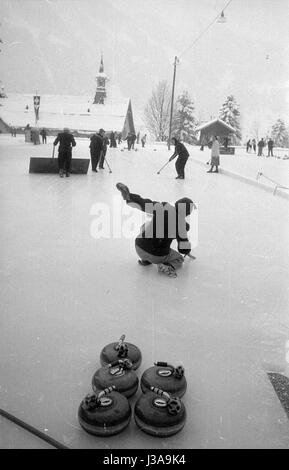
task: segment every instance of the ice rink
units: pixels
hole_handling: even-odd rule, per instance
[[[116,449],[149,448],[153,449],[230,448],[289,448],[289,420],[267,376],[268,371],[284,372],[288,377],[289,323],[289,201],[264,190],[221,174],[206,174],[207,168],[188,160],[185,181],[175,180],[174,163],[168,165],[160,175],[155,174],[172,153],[162,146],[149,146],[136,152],[109,148],[107,158],[112,169],[111,175],[106,169],[96,174],[89,169],[87,175],[76,175],[61,179],[56,175],[28,174],[29,158],[33,156],[51,156],[51,137],[46,145],[25,144],[23,136],[0,136],[1,271],[0,276],[1,311],[0,326],[0,407],[39,429],[71,448]],[[132,419],[129,427],[119,435],[108,438],[94,437],[84,432],[78,423],[77,412],[80,402],[91,389],[91,377],[100,366],[99,355],[103,346],[118,339],[124,333],[128,341],[136,344],[142,350],[143,360],[138,376],[156,361],[166,361],[175,365],[181,362],[185,366],[188,388],[183,400],[187,410],[187,421],[183,430],[171,438],[154,438],[141,432]],[[94,238],[92,233],[96,204],[105,203],[112,209],[116,203],[125,206],[114,184],[120,181],[128,185],[131,191],[156,200],[171,201],[187,196],[198,204],[198,245],[193,251],[196,261],[186,259],[175,280],[158,273],[154,266],[142,267],[138,265],[133,240],[122,237]],[[48,444],[32,436],[7,420],[0,418],[0,448],[49,448]],[[78,139],[73,156],[89,158],[88,139]]]

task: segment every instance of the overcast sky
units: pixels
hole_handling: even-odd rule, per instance
[[[7,92],[11,91],[32,93],[37,89],[40,94],[76,94],[93,95],[95,90],[95,75],[99,66],[101,50],[103,51],[105,71],[110,77],[109,87],[118,86],[123,96],[131,97],[133,106],[139,109],[143,107],[155,85],[161,80],[167,80],[171,87],[174,55],[181,57],[177,68],[176,95],[186,88],[194,101],[197,116],[205,120],[216,116],[220,107],[228,95],[233,94],[240,105],[240,111],[247,124],[257,121],[264,125],[274,121],[279,117],[289,120],[289,0],[233,0],[225,11],[226,23],[215,23],[192,48],[189,47],[229,1],[223,0],[0,0],[2,15],[0,33],[3,42],[0,56],[1,78]]]

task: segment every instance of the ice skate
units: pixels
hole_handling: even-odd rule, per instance
[[[129,199],[130,194],[129,189],[127,186],[122,183],[117,183],[116,186],[117,188],[121,193],[124,200],[128,201]]]
[[[163,273],[169,276],[170,277],[177,277],[177,273],[176,273],[174,268],[173,267],[173,266],[161,263],[159,264],[158,265],[158,271]]]

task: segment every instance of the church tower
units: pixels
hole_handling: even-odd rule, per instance
[[[101,54],[101,60],[98,75],[97,73],[96,78],[97,86],[93,104],[104,104],[104,101],[106,97],[106,90],[105,85],[106,87],[106,82],[108,79],[107,75],[104,72],[103,60],[103,56]]]

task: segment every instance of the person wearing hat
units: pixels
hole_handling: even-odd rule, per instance
[[[101,128],[98,133],[93,134],[91,138],[90,139],[90,146],[91,164],[92,170],[93,172],[97,172],[97,167],[104,149],[104,137],[105,133],[104,129]]]
[[[72,151],[72,147],[76,147],[76,143],[74,137],[70,132],[68,128],[64,128],[63,132],[58,134],[53,144],[55,147],[59,143],[58,154],[58,158],[59,174],[62,178],[66,172],[66,177],[70,177],[71,167]]]
[[[170,157],[169,161],[172,161],[177,155],[178,157],[176,161],[175,166],[177,173],[178,177],[177,175],[176,179],[185,179],[185,174],[184,170],[189,156],[189,153],[184,144],[180,142],[177,138],[174,137],[171,139],[173,144],[175,145],[175,149],[174,154]]]
[[[122,183],[117,183],[116,187],[121,193],[123,198],[128,205],[138,209],[153,216],[150,221],[142,226],[140,232],[135,241],[135,249],[140,259],[138,261],[141,266],[147,266],[153,264],[157,265],[159,271],[171,277],[177,277],[176,268],[181,267],[185,256],[191,253],[191,247],[187,233],[190,228],[189,224],[185,220],[196,207],[192,200],[186,197],[177,200],[173,206],[167,202],[159,202],[148,199],[144,199],[140,195],[131,193],[128,187]],[[171,249],[171,244],[174,239],[177,239],[178,251]]]

